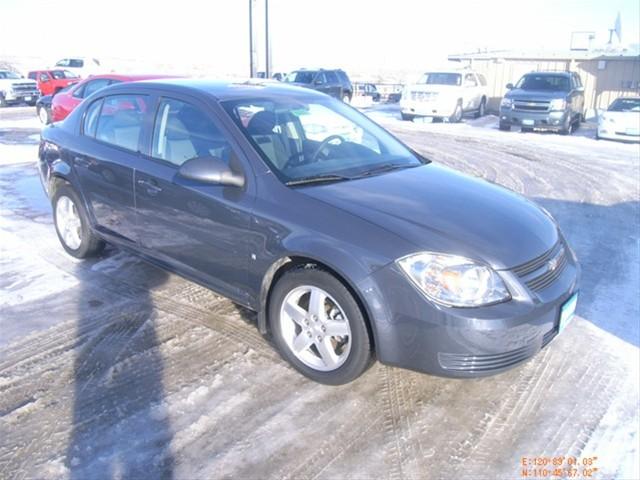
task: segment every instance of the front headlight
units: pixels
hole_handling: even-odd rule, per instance
[[[550,110],[557,111],[561,111],[565,109],[566,107],[566,100],[564,99],[552,99],[550,103]]]
[[[421,252],[401,258],[397,262],[401,269],[418,288],[430,299],[435,302],[446,306],[465,307],[475,307],[502,302],[511,299],[510,294],[500,276],[488,266],[478,264],[471,260],[460,256],[425,252]]]
[[[513,100],[510,98],[506,98],[506,97],[502,99],[500,105],[501,108],[512,108],[513,104]]]

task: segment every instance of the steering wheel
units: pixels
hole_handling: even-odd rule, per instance
[[[339,140],[341,144],[345,143],[345,139],[339,135],[335,134],[329,136],[323,140],[317,149],[312,156],[309,163],[313,163],[317,161],[317,158],[324,148],[330,144],[334,140]]]

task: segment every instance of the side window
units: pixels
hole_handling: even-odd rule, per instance
[[[334,84],[338,83],[339,81],[337,76],[335,72],[331,71],[327,71],[326,73],[325,71],[325,76],[327,83]]]
[[[477,86],[477,84],[476,79],[475,79],[473,74],[466,74],[464,84],[465,82],[465,86]]]
[[[75,68],[82,68],[84,65],[84,61],[81,59],[70,59],[69,62],[69,66]]]
[[[48,81],[50,78],[48,74],[46,73],[41,73],[40,76],[40,81]]]
[[[65,59],[58,61],[56,64],[56,66],[66,67],[69,66],[69,59]]]
[[[481,74],[477,74],[478,79],[480,83],[480,85],[485,86],[487,85],[487,82],[485,76]]]
[[[86,98],[95,92],[109,85],[110,81],[109,79],[97,79],[92,81],[87,82],[84,86],[75,91],[73,96],[79,98]]]
[[[100,112],[95,130],[95,138],[104,142],[112,144],[129,150],[136,151],[138,150],[139,139],[145,115],[148,109],[148,100],[147,96],[141,95],[114,95],[105,98]]]
[[[580,76],[578,74],[574,74],[575,83],[577,88],[583,87],[582,86],[582,82]]]
[[[104,100],[100,99],[92,103],[89,107],[85,112],[83,124],[83,134],[86,136],[95,137],[96,132],[97,122],[103,101]]]
[[[319,84],[324,84],[327,82],[326,77],[324,72],[319,72],[316,76],[314,80],[314,83]]]
[[[208,116],[198,108],[188,103],[171,99],[165,99],[161,101],[155,118],[152,149],[152,156],[179,166],[191,158],[211,156],[218,157],[229,164],[231,152],[230,147],[224,136]]]

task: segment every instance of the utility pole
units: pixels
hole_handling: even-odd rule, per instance
[[[254,47],[253,24],[253,6],[254,0],[249,0],[249,45],[250,53],[249,51],[250,71],[250,77],[253,78],[256,76],[256,71],[254,55]]]
[[[269,22],[269,0],[265,0],[265,78],[271,78],[270,51],[270,45]]]

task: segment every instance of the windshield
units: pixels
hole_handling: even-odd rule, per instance
[[[445,85],[460,86],[462,77],[461,74],[453,73],[446,73],[430,72],[423,75],[418,82],[418,84],[441,85]]]
[[[75,74],[67,70],[56,70],[52,72],[52,74],[53,78],[58,79],[66,79],[77,78],[79,77]]]
[[[618,98],[609,106],[608,111],[621,112],[640,112],[640,98]]]
[[[19,75],[13,72],[7,71],[0,71],[0,79],[20,79],[23,78]]]
[[[558,75],[542,75],[530,74],[522,77],[516,85],[516,89],[529,90],[534,90],[538,91],[542,90],[549,91],[569,91],[569,77]]]
[[[223,102],[223,106],[278,177],[287,183],[295,183],[320,177],[326,180],[344,180],[394,169],[418,166],[426,163],[383,129],[372,122],[365,116],[340,102],[330,98],[313,100],[280,100],[258,99]]]
[[[301,83],[308,84],[312,83],[313,79],[315,75],[315,72],[303,71],[299,71],[297,72],[293,72],[289,74],[285,77],[285,82],[290,83]]]

